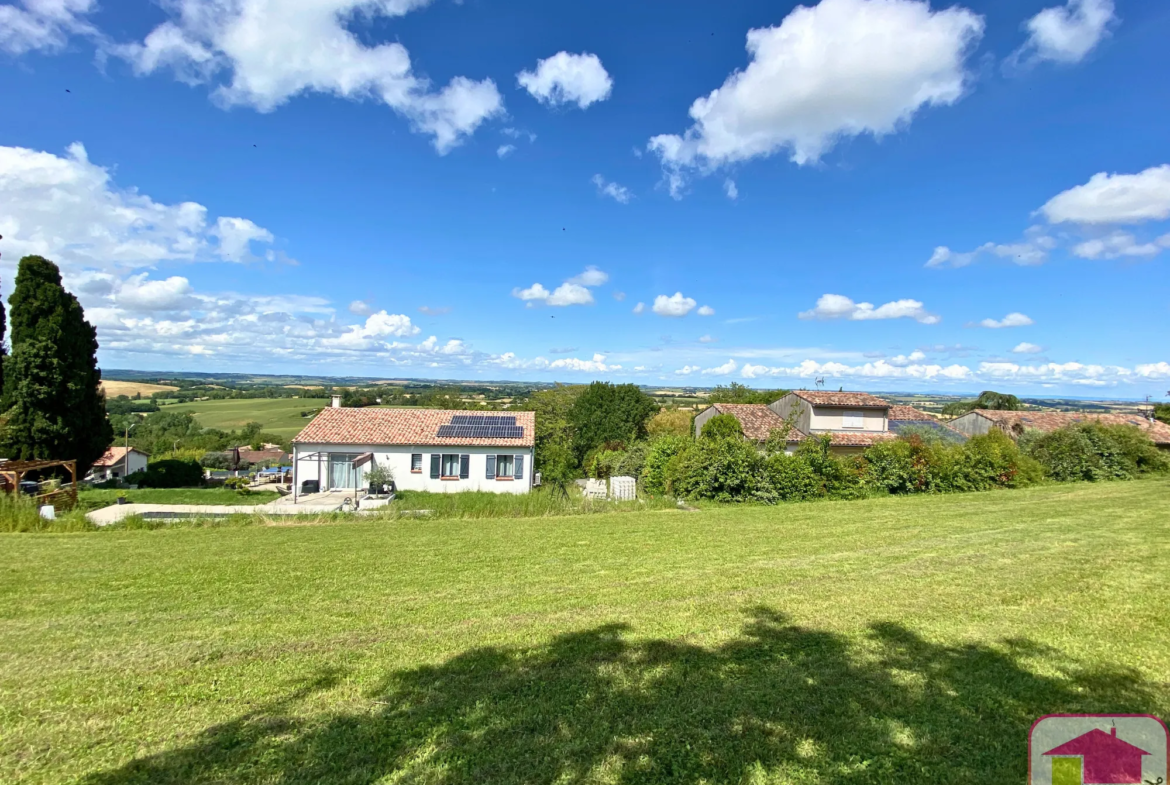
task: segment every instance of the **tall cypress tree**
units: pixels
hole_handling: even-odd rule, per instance
[[[7,350],[4,342],[7,326],[6,313],[3,302],[2,296],[0,296],[0,415],[5,408],[2,401],[4,386],[4,364],[7,359]]]
[[[36,255],[21,258],[13,294],[9,299],[12,353],[7,365],[8,421],[4,441],[8,457],[20,459],[76,459],[82,476],[114,440],[106,413],[96,356],[98,346],[95,328],[87,322],[78,300],[63,288],[58,267],[52,262]]]

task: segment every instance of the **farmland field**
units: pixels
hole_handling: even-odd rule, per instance
[[[173,386],[138,382],[107,380],[102,380],[100,384],[108,399],[123,395],[132,397],[140,393],[145,399],[155,393],[173,391],[180,388]]]
[[[555,783],[1019,783],[1025,780],[1028,727],[1037,716],[1054,712],[1170,712],[1170,588],[1164,568],[1170,555],[1170,481],[1152,480],[962,495],[537,519],[356,522],[316,525],[0,536],[0,781],[7,783]]]
[[[166,406],[164,411],[192,411],[200,426],[228,431],[240,428],[252,421],[261,423],[265,431],[289,438],[294,436],[309,423],[310,419],[301,416],[301,412],[330,405],[328,399],[312,398],[256,398],[252,399],[232,399],[200,401]]]

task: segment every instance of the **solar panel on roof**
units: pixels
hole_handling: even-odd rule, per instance
[[[515,416],[475,415],[453,415],[449,424],[453,426],[485,426],[500,425],[515,426]]]
[[[444,438],[523,438],[523,427],[511,425],[451,424],[439,426],[436,436]]]

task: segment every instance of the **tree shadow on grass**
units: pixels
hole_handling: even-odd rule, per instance
[[[1025,667],[1024,658],[1036,656],[1060,663],[1060,654],[1020,640],[994,646],[940,646],[897,624],[875,624],[864,646],[831,633],[792,626],[781,613],[758,607],[738,638],[713,649],[672,641],[627,642],[625,626],[609,625],[559,636],[544,647],[529,649],[485,648],[468,651],[443,664],[392,674],[371,694],[368,712],[304,717],[289,711],[311,691],[330,687],[331,677],[230,722],[209,728],[192,744],[89,777],[86,785],[237,782],[306,783],[432,782],[437,783],[715,783],[719,782],[864,783],[1020,783],[1026,779],[1027,729],[1038,716],[1054,712],[1158,712],[1168,699],[1159,687],[1122,668],[1081,668],[1067,662],[1059,677],[1039,675]]]

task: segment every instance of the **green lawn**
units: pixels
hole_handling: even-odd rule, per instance
[[[1170,712],[1170,481],[1158,480],[963,495],[512,520],[423,520],[0,536],[0,781],[97,785],[133,783],[585,783],[1023,783],[1028,729],[1035,717],[1051,712]]]
[[[201,426],[228,431],[241,428],[249,422],[261,422],[263,430],[282,436],[293,437],[310,422],[310,418],[301,417],[301,412],[324,407],[329,405],[328,399],[305,399],[280,398],[276,399],[234,399],[212,400],[169,405],[163,411],[192,411]]]
[[[181,489],[141,489],[135,490],[91,489],[82,490],[79,494],[79,502],[86,509],[95,509],[116,503],[117,496],[125,496],[128,503],[214,505],[257,505],[275,501],[279,496],[274,492],[256,492],[245,495],[241,495],[234,490],[222,488],[183,488]]]

